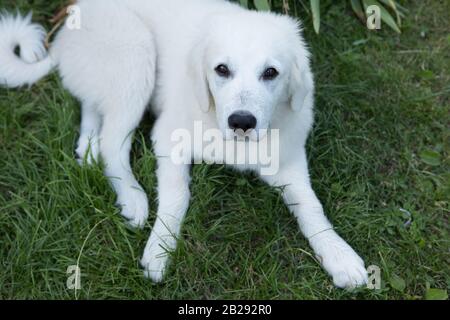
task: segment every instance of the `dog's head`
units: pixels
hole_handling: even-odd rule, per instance
[[[199,106],[206,113],[214,105],[219,127],[228,139],[230,129],[247,131],[254,140],[262,138],[258,133],[270,127],[272,117],[279,106],[289,105],[294,112],[305,106],[311,107],[313,103],[314,89],[313,77],[309,65],[309,54],[302,38],[298,22],[286,16],[257,12],[246,11],[240,14],[212,16],[203,35],[189,57],[189,71]]]

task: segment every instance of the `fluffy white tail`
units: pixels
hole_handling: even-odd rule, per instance
[[[4,14],[0,15],[0,86],[4,86],[12,88],[33,84],[50,72],[54,66],[54,62],[52,61],[45,48],[44,41],[46,33],[43,27],[31,22],[31,13],[24,17],[19,14],[15,16],[8,14]],[[15,54],[15,48],[20,47],[20,57]]]

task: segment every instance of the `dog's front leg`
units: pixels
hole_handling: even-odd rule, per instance
[[[334,230],[332,225],[326,217],[322,206],[312,189],[309,177],[306,155],[305,151],[303,150],[283,163],[279,172],[273,176],[267,176],[261,177],[271,185],[283,187],[283,196],[286,203],[297,219],[301,230],[304,235],[308,240],[318,259],[322,264],[324,268],[332,277],[335,285],[342,288],[354,287],[364,285],[367,281],[367,273],[363,261],[358,255]]]
[[[189,183],[189,165],[175,165],[170,158],[160,158],[158,161],[157,175],[158,179],[158,198],[159,202],[157,216],[151,235],[147,243],[141,263],[145,270],[145,276],[150,278],[155,282],[161,282],[168,263],[170,253],[175,250],[182,223],[188,208],[190,198]]]

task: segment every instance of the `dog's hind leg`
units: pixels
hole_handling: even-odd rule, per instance
[[[122,208],[122,215],[128,219],[133,226],[142,227],[148,215],[148,199],[132,172],[129,157],[133,134],[143,115],[153,92],[155,77],[156,53],[153,36],[149,27],[120,1],[101,0],[79,1],[82,18],[81,28],[72,30],[65,25],[59,32],[52,45],[51,53],[58,63],[58,68],[65,87],[83,103],[81,133],[77,153],[83,159],[88,151],[88,162],[100,154],[105,165],[105,173],[117,194],[117,202]],[[95,142],[97,134],[99,143]]]
[[[130,153],[134,132],[140,121],[146,107],[142,105],[141,112],[125,114],[126,105],[118,107],[124,111],[121,113],[109,112],[104,115],[102,128],[100,134],[100,152],[105,165],[105,174],[109,179],[117,195],[117,203],[122,209],[121,213],[129,222],[133,227],[143,227],[148,216],[148,200],[146,194],[134,176],[130,163]]]
[[[98,161],[99,153],[99,136],[101,128],[101,116],[97,110],[95,104],[83,102],[81,119],[80,136],[78,142],[76,151],[77,159],[80,164],[86,163],[90,165],[91,164]]]

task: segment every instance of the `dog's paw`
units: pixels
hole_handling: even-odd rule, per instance
[[[146,249],[143,256],[141,260],[141,264],[144,269],[144,276],[150,279],[156,283],[160,283],[163,281],[169,258],[169,253],[163,248],[157,244],[153,244],[150,249]]]
[[[117,205],[122,208],[121,215],[127,219],[130,226],[134,228],[143,228],[148,217],[148,200],[147,196],[143,190],[139,188],[130,188],[125,192],[121,192],[118,198]]]
[[[338,238],[339,239],[326,240],[321,245],[322,249],[317,251],[317,257],[322,264],[325,270],[332,276],[335,286],[341,288],[350,288],[348,289],[359,287],[368,283],[368,275],[363,261],[355,251],[342,239]]]

